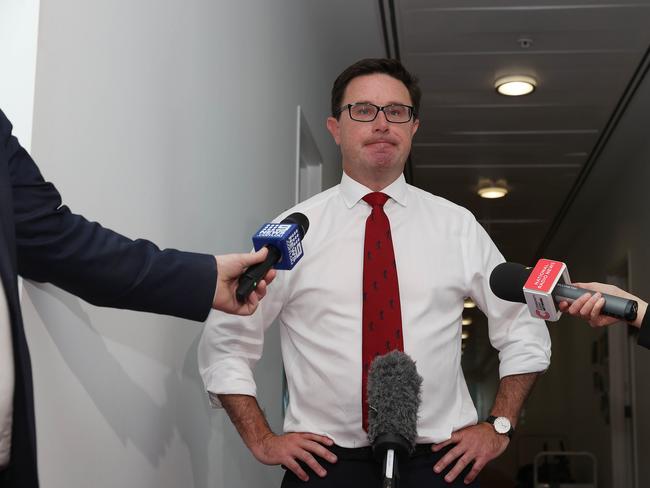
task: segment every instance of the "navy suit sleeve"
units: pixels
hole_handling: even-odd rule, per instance
[[[211,307],[216,285],[216,264],[214,256],[183,252],[171,249],[161,250],[152,242],[145,240],[132,240],[73,213],[63,204],[56,188],[44,180],[32,158],[11,134],[11,124],[0,110],[0,143],[6,156],[14,209],[17,266],[19,274],[26,278],[41,282],[50,282],[96,305],[151,312],[202,321],[206,319]]]

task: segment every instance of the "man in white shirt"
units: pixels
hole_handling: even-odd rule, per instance
[[[326,124],[342,153],[343,173],[341,184],[303,202],[278,218],[297,210],[309,217],[310,229],[303,242],[304,259],[291,273],[281,273],[254,317],[238,318],[211,312],[199,348],[199,367],[214,406],[223,406],[254,456],[264,464],[281,464],[288,469],[282,486],[379,487],[379,467],[372,459],[366,432],[364,394],[368,359],[397,347],[413,357],[423,381],[416,453],[400,467],[402,487],[471,485],[484,465],[505,451],[521,408],[539,372],[549,366],[550,340],[544,323],[529,318],[524,306],[498,300],[489,290],[489,273],[504,259],[481,226],[466,209],[406,184],[402,174],[418,124],[420,93],[416,80],[397,60],[369,59],[351,65],[336,79],[332,92],[332,114]],[[490,340],[499,351],[501,383],[489,421],[478,421],[461,369],[461,316],[465,297],[470,295],[488,316]],[[264,331],[278,317],[290,400],[285,419],[283,436],[272,433],[256,401],[252,369],[262,353]],[[375,270],[377,260],[387,263]]]

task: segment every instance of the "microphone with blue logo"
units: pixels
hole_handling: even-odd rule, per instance
[[[238,302],[244,303],[260,281],[272,267],[279,270],[291,270],[303,256],[302,240],[309,227],[309,220],[304,214],[297,212],[287,217],[279,223],[268,223],[262,226],[252,238],[256,252],[263,247],[268,247],[268,255],[264,261],[248,268],[240,277],[236,295]]]

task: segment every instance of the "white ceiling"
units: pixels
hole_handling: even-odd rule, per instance
[[[414,142],[410,175],[412,183],[470,209],[488,230],[508,260],[527,263],[533,260],[543,240],[610,119],[650,45],[650,0],[631,2],[536,0],[384,0],[391,42],[390,16],[392,2],[397,35],[398,55],[407,68],[419,76],[423,92],[420,130]],[[511,74],[531,75],[538,80],[538,89],[529,96],[513,98],[500,96],[494,89],[494,82],[498,77]],[[475,193],[480,178],[507,179],[511,192],[505,199],[497,201],[482,200]],[[520,39],[529,39],[533,44],[527,48],[521,47]],[[390,42],[391,54],[395,54],[395,43]]]

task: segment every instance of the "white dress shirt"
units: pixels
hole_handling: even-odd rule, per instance
[[[303,241],[304,256],[292,271],[280,271],[255,314],[249,317],[239,317],[211,311],[199,345],[199,368],[207,391],[213,394],[242,394],[255,396],[256,390],[252,370],[262,353],[265,330],[278,318],[281,331],[281,345],[290,399],[284,422],[284,431],[310,432],[328,436],[342,447],[368,446],[367,434],[362,429],[361,396],[362,321],[362,276],[365,222],[372,209],[362,198],[370,190],[344,174],[340,184],[290,209],[277,219],[296,211],[305,213],[311,225]],[[477,422],[477,413],[468,391],[461,367],[461,323],[464,297],[471,296],[488,317],[490,342],[499,350],[500,376],[544,371],[550,363],[550,340],[545,321],[531,319],[525,306],[502,301],[492,294],[489,287],[489,276],[494,267],[505,260],[485,231],[466,209],[407,184],[402,176],[382,191],[391,197],[383,207],[390,220],[400,288],[404,349],[415,361],[423,381],[417,443],[438,442],[449,438],[452,431]]]
[[[0,279],[0,470],[8,465],[10,457],[13,410],[14,378],[14,368],[13,351],[9,312],[4,287]]]

